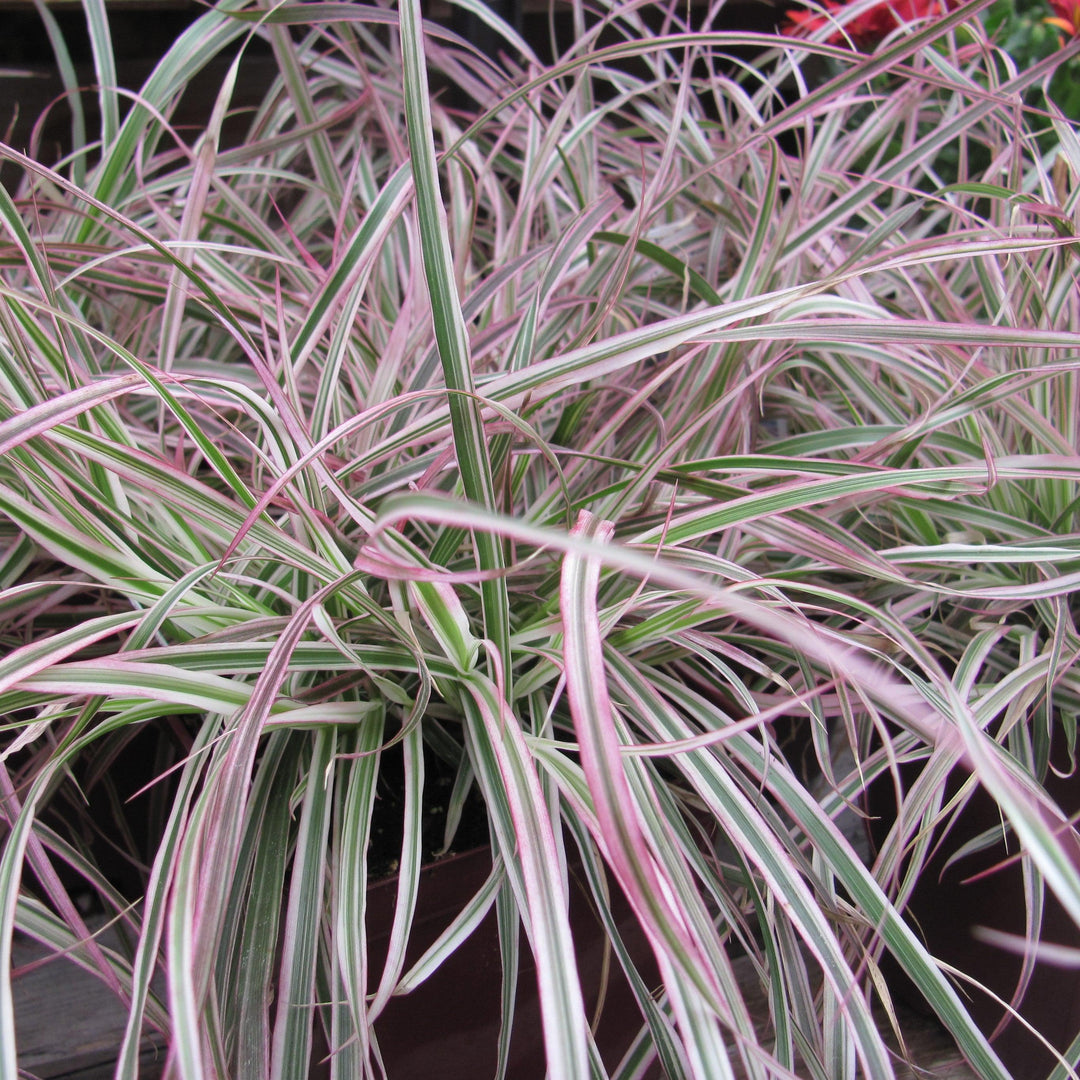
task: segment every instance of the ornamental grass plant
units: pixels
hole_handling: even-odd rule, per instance
[[[422,20],[418,5],[221,1],[187,30],[135,95],[117,89],[103,0],[84,0],[97,70],[98,120],[88,121],[69,71],[73,149],[52,169],[3,146],[22,179],[0,195],[0,814],[0,1077],[18,1076],[10,949],[16,931],[65,951],[96,973],[130,1016],[115,1075],[136,1077],[141,1034],[162,1033],[169,1077],[304,1077],[324,1043],[331,1077],[381,1076],[374,1024],[390,997],[420,983],[493,904],[503,927],[506,1048],[520,948],[536,960],[549,1077],[824,1077],[891,1077],[889,957],[908,976],[980,1078],[1010,1075],[969,1013],[963,974],[944,970],[901,914],[934,833],[978,789],[993,797],[1011,851],[1021,851],[1029,908],[1027,938],[994,946],[1038,950],[1045,897],[1080,922],[1079,840],[1045,778],[1073,771],[1080,690],[1075,592],[1080,582],[1080,295],[1077,283],[1080,136],[1059,112],[1019,106],[1080,44],[1018,71],[981,29],[982,0],[895,29],[867,56],[841,45],[685,26],[674,2],[659,33],[644,26],[642,4],[574,5],[574,45],[546,64],[507,25],[476,7],[505,43],[497,62]],[[661,985],[634,976],[642,1031],[622,1062],[601,1062],[592,1042],[565,908],[572,855],[603,914],[617,884],[653,946]],[[441,846],[451,848],[464,808],[480,801],[493,853],[490,882],[416,966],[405,963],[424,849],[425,778],[435,761],[453,777]],[[108,789],[110,761],[142,739],[161,816],[144,851],[125,841],[124,806],[92,825],[145,864],[136,903],[107,878],[78,807],[91,787]],[[398,894],[390,956],[372,966],[364,931],[368,851],[385,761],[401,791]],[[221,138],[252,41],[272,47],[279,74],[236,141]],[[220,55],[234,57],[205,130],[175,130],[169,119],[180,97]],[[865,790],[884,783],[896,812],[875,855],[859,854]],[[734,957],[748,958],[772,1019],[762,1038],[733,974]],[[101,947],[74,899],[82,891],[123,931],[130,950]],[[835,73],[819,86],[806,73],[824,56]],[[633,964],[611,925],[612,963]]]

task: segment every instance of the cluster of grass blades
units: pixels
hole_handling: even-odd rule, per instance
[[[9,966],[16,929],[70,952],[129,1009],[117,1076],[137,1076],[139,1038],[148,1027],[163,1033],[169,1076],[305,1077],[318,1044],[332,1077],[380,1076],[374,1022],[400,984],[417,899],[427,759],[454,774],[445,846],[472,792],[485,805],[496,862],[481,899],[511,932],[521,923],[537,966],[549,1076],[633,1078],[659,1063],[670,1077],[892,1076],[895,1061],[873,1009],[891,1003],[877,964],[892,956],[983,1078],[1009,1080],[961,994],[900,915],[953,772],[990,793],[1024,852],[1035,942],[1045,890],[1080,923],[1078,842],[1042,784],[1048,768],[1069,769],[1080,696],[1074,597],[1080,578],[1079,136],[1054,110],[1035,115],[1016,103],[1053,73],[1054,57],[1017,73],[985,39],[977,1],[895,33],[868,57],[836,47],[685,26],[672,3],[663,36],[644,29],[640,2],[572,8],[578,32],[570,50],[546,65],[504,24],[477,7],[506,43],[500,64],[399,6],[222,0],[183,35],[136,95],[117,90],[102,0],[85,0],[99,85],[100,129],[89,134],[79,107],[70,156],[51,169],[1,147],[23,178],[0,195],[0,1078],[18,1076]],[[663,985],[638,988],[643,1033],[623,1062],[601,1061],[591,1041],[566,910],[568,850],[579,849],[597,905],[624,893],[655,952]],[[159,824],[133,906],[94,862],[76,817],[87,760],[106,762],[146,732],[162,736]],[[364,928],[368,851],[381,765],[392,747],[400,768],[402,821],[395,931],[385,963],[372,970]],[[896,824],[871,866],[837,823],[890,775],[899,801]],[[280,72],[237,143],[221,138],[251,40],[272,47]],[[220,55],[234,55],[207,126],[193,139],[169,117],[184,90]],[[119,924],[131,951],[106,950],[72,901],[72,878]],[[770,1029],[756,1034],[731,966],[748,956],[768,1003]],[[816,786],[776,733],[802,721]],[[503,934],[510,1023],[518,934]],[[828,82],[813,86],[808,62],[832,59]],[[454,924],[440,948],[453,950],[472,922]]]

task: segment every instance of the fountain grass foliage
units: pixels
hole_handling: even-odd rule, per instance
[[[658,1057],[671,1077],[815,1075],[889,1077],[895,1064],[871,1007],[893,1007],[876,965],[891,953],[983,1078],[1008,1078],[957,989],[899,915],[954,768],[991,793],[1024,852],[1032,897],[1048,889],[1080,921],[1076,834],[1043,789],[1053,731],[1065,732],[1071,769],[1080,696],[1074,595],[1080,580],[1080,295],[1077,290],[1080,137],[1060,112],[1020,107],[1077,45],[1017,70],[984,34],[976,0],[933,22],[899,28],[868,56],[826,44],[684,26],[673,3],[662,34],[645,30],[639,2],[573,8],[575,43],[548,65],[484,8],[505,45],[498,63],[422,20],[418,5],[220,1],[181,37],[134,96],[117,90],[103,0],[85,0],[100,88],[99,129],[73,109],[74,150],[53,169],[4,146],[22,181],[0,195],[0,786],[0,1077],[18,1076],[9,964],[16,929],[71,953],[124,1002],[130,1016],[116,1076],[136,1077],[140,1034],[164,1032],[170,1077],[301,1077],[324,1039],[332,1077],[379,1076],[372,1025],[392,994],[421,980],[471,925],[456,924],[414,970],[404,963],[421,867],[426,755],[454,771],[445,844],[471,791],[483,797],[495,860],[474,912],[494,903],[506,928],[522,922],[537,965],[549,1076],[636,1078]],[[598,906],[617,881],[650,939],[663,979],[655,995],[638,982],[643,1033],[622,1063],[598,1061],[580,989],[566,910],[568,848],[583,853]],[[120,896],[80,842],[75,779],[149,731],[161,735],[161,815],[139,905]],[[392,746],[404,762],[396,933],[383,967],[372,968],[364,935],[366,863],[381,765]],[[871,866],[840,827],[874,778],[897,782],[897,823]],[[236,141],[221,137],[252,40],[271,46],[280,73]],[[170,126],[178,98],[217,56],[234,55],[204,131]],[[124,929],[131,951],[103,949],[75,905],[73,879]],[[756,1034],[731,964],[749,956],[772,1019]],[[776,734],[798,717],[809,725],[816,782]],[[898,760],[922,762],[922,782],[899,788]],[[503,934],[509,995],[519,938]],[[703,820],[723,844],[701,844]]]

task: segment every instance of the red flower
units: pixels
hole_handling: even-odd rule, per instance
[[[824,0],[823,11],[792,10],[787,13],[787,21],[781,32],[790,36],[807,36],[833,20],[842,22],[844,29],[836,29],[826,40],[829,44],[840,45],[850,39],[859,49],[874,45],[898,27],[913,21],[941,15],[948,5],[948,0],[884,0],[864,10],[854,18],[842,19],[843,5],[830,0]],[[1056,9],[1058,4],[1071,4],[1074,9],[1080,6],[1080,0],[1051,0]]]
[[[826,14],[805,9],[792,9],[787,12],[787,21],[780,31],[784,34],[790,36],[808,36],[830,21]],[[840,5],[832,0],[825,0],[824,6],[829,13],[833,14],[840,10]],[[829,41],[841,36],[837,33],[830,36]]]
[[[1080,0],[1049,0],[1055,16],[1046,18],[1045,22],[1063,31],[1070,36],[1080,36]]]

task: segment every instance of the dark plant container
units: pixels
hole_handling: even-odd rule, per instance
[[[937,830],[931,854],[911,895],[906,914],[933,956],[980,982],[1001,1000],[1008,1002],[1062,1054],[1080,1034],[1080,970],[1037,961],[1026,987],[1019,992],[1024,957],[979,938],[980,928],[1024,937],[1026,908],[1022,861],[1015,834],[1001,840],[1002,815],[996,801],[980,786],[947,829]],[[989,996],[965,982],[957,986],[969,1010],[1015,1080],[1044,1080],[1058,1063],[1056,1056],[1020,1022]],[[1046,887],[1041,934],[1042,942],[1080,949],[1080,930],[1052,893]],[[875,850],[884,840],[895,816],[895,795],[890,778],[872,785],[868,792],[871,840]],[[1049,771],[1043,787],[1073,821],[1080,812],[1080,776],[1061,776]],[[926,1012],[925,1001],[896,964],[886,957],[883,964],[891,990],[914,1009]],[[999,839],[991,845],[954,860],[955,854],[967,844],[996,830]],[[966,776],[954,769],[946,791],[946,801],[955,795]],[[1057,762],[1067,757],[1063,739],[1055,738],[1052,757]],[[906,767],[900,773],[906,784],[915,778]]]
[[[492,910],[467,942],[411,994],[393,998],[374,1026],[389,1080],[468,1080],[495,1075],[500,1024],[501,965],[496,918]],[[613,1067],[628,1049],[644,1021],[615,957],[609,953],[604,929],[594,911],[584,881],[574,881],[571,889],[570,914],[585,1002],[591,1016],[599,1016],[594,1038],[607,1066]],[[409,963],[420,957],[481,887],[491,870],[491,851],[484,848],[444,858],[425,867],[421,873],[418,908],[409,951]],[[543,1080],[546,1068],[535,968],[522,931],[521,959],[508,1074],[514,1080]],[[395,878],[372,885],[368,893],[368,931],[374,970],[378,970],[386,954],[396,893]],[[626,901],[614,895],[612,905],[622,937],[648,983],[658,979],[649,946]]]

